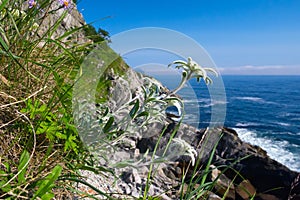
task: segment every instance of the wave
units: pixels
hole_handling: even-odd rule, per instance
[[[205,108],[210,107],[217,105],[222,105],[230,103],[226,101],[219,101],[215,100],[217,101],[213,101],[210,103],[199,107]]]
[[[198,99],[185,99],[183,100],[185,104],[186,103],[207,103],[211,101],[211,99],[207,98],[200,98]]]
[[[191,105],[197,104],[198,107],[203,108],[208,108],[213,106],[220,105],[228,104],[230,102],[224,101],[213,100],[207,99],[200,99],[196,100],[184,100],[184,102],[186,105],[187,108],[190,104]],[[204,104],[204,105],[201,104],[205,103]]]
[[[292,113],[284,112],[285,113],[280,113],[278,117],[293,117],[293,119],[300,119],[300,114],[296,113]]]
[[[287,127],[292,125],[288,123],[279,122],[276,122],[277,125],[283,126]]]
[[[300,171],[300,157],[297,155],[288,150],[289,145],[290,146],[289,142],[285,141],[275,141],[269,138],[263,137],[258,137],[256,133],[247,129],[243,128],[234,128],[237,132],[240,138],[244,141],[249,143],[253,145],[257,145],[266,150],[269,156],[273,159],[285,165],[291,169],[291,170]]]
[[[238,123],[234,126],[239,127],[250,127],[257,126],[261,126],[261,124],[257,123],[247,122],[249,123]]]
[[[264,101],[264,99],[257,97],[232,97],[235,99],[242,100],[246,100],[251,101],[260,102]]]
[[[265,99],[258,97],[254,97],[246,96],[244,97],[232,97],[232,99],[241,100],[256,102],[261,103],[272,104],[277,104],[275,105],[279,104],[274,102],[263,100]]]

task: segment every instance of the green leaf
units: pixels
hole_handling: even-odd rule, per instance
[[[140,113],[135,117],[141,117],[145,116],[148,117],[149,116],[149,112],[145,111],[144,111]]]
[[[29,155],[28,151],[24,150],[22,154],[21,153],[20,162],[18,168],[19,175],[18,176],[18,180],[19,184],[24,183],[25,181],[25,175],[27,168],[28,162],[30,158],[30,153]]]
[[[38,108],[39,112],[43,113],[46,112],[47,108],[47,106],[48,105],[45,104],[41,105],[39,109]]]
[[[4,48],[7,53],[9,53],[11,53],[7,51],[9,51],[9,48],[5,41],[1,38],[3,37],[0,37],[0,43],[3,48]],[[10,55],[11,54],[9,54],[9,55]]]
[[[107,133],[110,129],[114,121],[114,117],[110,117],[108,121],[104,127],[103,130],[104,133]]]
[[[106,116],[109,112],[108,106],[107,108],[106,106],[105,111],[103,115],[104,116]]]
[[[139,100],[137,99],[132,109],[131,109],[129,114],[132,119],[134,119],[137,112],[138,112],[139,108]]]
[[[152,102],[150,101],[155,101],[157,99],[154,97],[150,97],[152,98],[145,99],[145,103]]]
[[[54,182],[57,180],[61,173],[62,169],[63,168],[59,165],[56,165],[50,174],[43,180],[39,182],[38,183],[37,185],[39,188],[35,194],[32,199],[36,199],[38,197],[42,198],[47,193],[49,193],[54,186]],[[47,195],[44,197],[48,197],[50,195]]]
[[[66,135],[61,133],[62,132],[55,132],[55,136],[60,139],[67,139],[67,136]]]
[[[4,187],[2,187],[5,183],[6,185],[7,179],[3,179],[3,177],[0,178],[3,180],[0,180],[0,192],[2,190],[4,192],[9,192],[11,189],[11,185],[9,184]]]
[[[4,162],[3,164],[8,172],[10,172],[10,166],[8,162]]]
[[[67,149],[71,149],[77,154],[78,152],[78,145],[76,143],[76,138],[77,140],[76,136],[72,135],[70,135],[65,143],[64,150],[65,151],[69,150]]]
[[[4,0],[0,6],[0,11],[2,11],[2,10],[5,6],[8,1],[9,0]]]
[[[41,197],[42,200],[49,200],[53,199],[55,195],[52,193],[47,193],[42,196]]]

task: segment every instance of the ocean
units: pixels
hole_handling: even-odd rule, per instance
[[[251,144],[257,145],[266,150],[269,156],[293,170],[300,172],[300,76],[222,76],[224,85],[226,98],[222,101],[215,101],[211,100],[211,94],[204,82],[199,83],[195,80],[190,80],[188,84],[178,93],[184,99],[185,113],[184,122],[202,128],[208,126],[211,120],[212,106],[219,105],[226,107],[226,117],[224,122],[224,126],[235,129],[242,140]],[[152,75],[169,88],[174,89],[178,83],[178,77],[174,79],[175,76],[169,75]]]

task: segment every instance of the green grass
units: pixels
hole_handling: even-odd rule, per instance
[[[93,41],[84,40],[79,43],[75,39],[76,35],[84,33],[85,26],[68,30],[62,35],[53,34],[61,27],[61,22],[68,13],[67,9],[59,19],[50,26],[43,25],[47,17],[51,15],[51,1],[44,1],[37,7],[29,9],[26,1],[22,10],[23,1],[13,0],[15,1],[1,1],[0,6],[0,14],[1,18],[0,29],[0,59],[1,63],[0,78],[0,86],[1,90],[0,97],[0,127],[0,165],[0,199],[33,198],[49,199],[69,193],[68,187],[71,187],[71,180],[69,185],[62,181],[58,181],[58,177],[67,174],[73,174],[79,169],[89,164],[84,161],[80,155],[86,154],[73,123],[72,108],[72,89],[76,75],[84,58],[94,47]]]

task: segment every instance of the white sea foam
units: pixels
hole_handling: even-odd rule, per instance
[[[263,102],[265,101],[261,98],[257,97],[232,97],[235,99],[241,100],[245,100],[259,102]]]
[[[274,102],[264,100],[263,98],[255,97],[246,96],[244,97],[232,97],[232,99],[243,100],[255,102],[261,103],[272,104],[279,104]]]
[[[202,98],[203,99],[197,99],[199,100],[194,99],[184,100],[184,102],[187,108],[188,105],[192,105],[196,104],[199,106],[197,107],[206,108],[211,107],[217,105],[222,105],[230,103],[226,101],[224,101],[214,100]],[[203,104],[205,105],[202,105]]]
[[[288,123],[279,122],[277,122],[275,123],[281,126],[286,126],[287,127],[292,125]]]
[[[211,107],[217,105],[221,105],[228,104],[228,102],[226,101],[219,101],[215,100],[217,101],[212,101],[211,103],[201,106],[203,108]]]
[[[294,117],[296,119],[300,119],[300,114],[296,113],[289,113],[283,112],[285,113],[280,113],[279,117]]]
[[[256,133],[247,129],[243,128],[235,128],[240,138],[244,141],[249,143],[253,145],[257,145],[266,150],[269,156],[273,159],[285,165],[291,169],[293,170],[300,171],[300,159],[299,155],[296,155],[291,152],[286,148],[290,146],[290,144],[286,141],[275,141],[265,137],[258,137]]]
[[[185,103],[198,103],[198,100],[196,99],[189,100],[185,99],[182,101]]]
[[[256,126],[260,126],[260,124],[259,123],[255,123],[250,122],[246,123],[238,123],[234,126],[239,127],[243,127]]]
[[[204,102],[205,103],[210,102],[210,99],[201,98],[199,99],[184,99],[184,103],[203,103]]]

